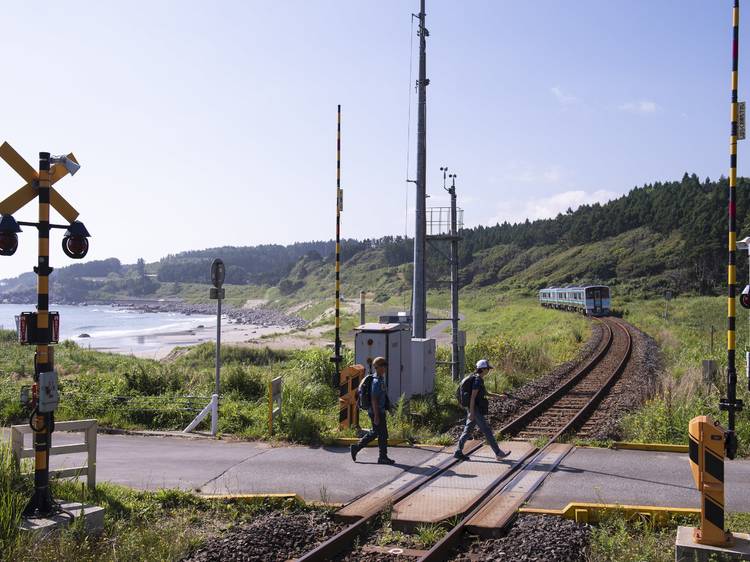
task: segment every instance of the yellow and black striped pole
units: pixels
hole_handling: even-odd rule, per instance
[[[734,459],[737,448],[737,440],[735,430],[735,413],[742,410],[742,402],[737,400],[736,395],[737,377],[736,366],[736,209],[737,163],[738,117],[738,69],[739,47],[739,0],[734,0],[733,15],[733,46],[732,51],[731,108],[730,157],[728,220],[729,233],[728,238],[728,303],[727,348],[727,397],[720,402],[720,409],[728,411],[728,424],[725,443],[727,458]]]
[[[50,189],[51,185],[50,166],[50,152],[39,152],[39,174],[37,182],[38,210],[38,263],[34,270],[37,275],[38,296],[36,322],[37,344],[34,365],[34,379],[38,384],[40,373],[49,372],[54,369],[52,349],[49,345],[49,276],[52,270],[49,266],[50,206]],[[35,457],[34,494],[25,510],[26,515],[47,514],[53,512],[53,501],[49,485],[49,453],[54,423],[54,412],[41,413],[37,412],[33,419]]]
[[[337,105],[337,154],[336,177],[336,228],[335,263],[335,333],[334,356],[330,359],[335,365],[336,372],[333,378],[332,382],[334,386],[340,386],[339,375],[342,361],[341,350],[340,327],[340,277],[341,255],[340,226],[340,221],[343,202],[343,194],[340,183],[341,173],[341,105]]]

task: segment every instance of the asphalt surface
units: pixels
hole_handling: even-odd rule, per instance
[[[178,488],[209,494],[268,493],[296,493],[307,501],[348,502],[365,492],[380,486],[409,470],[419,475],[414,468],[435,455],[435,450],[423,448],[389,447],[389,456],[397,461],[394,466],[377,465],[378,448],[370,446],[360,452],[356,464],[352,461],[348,447],[314,447],[292,446],[274,447],[266,443],[226,441],[164,436],[116,435],[100,433],[97,438],[97,482],[111,482],[143,490]],[[50,456],[51,469],[76,467],[85,464],[85,454]],[[54,432],[53,445],[82,442],[82,434]],[[31,447],[31,435],[26,435],[25,447]],[[2,435],[7,439],[7,430],[2,430]]]
[[[617,450],[590,448],[576,448],[564,459],[532,497],[528,504],[530,508],[561,509],[573,502],[585,502],[614,504],[674,507],[700,507],[700,495],[694,485],[687,454],[628,450]],[[725,460],[725,493],[726,509],[731,512],[750,512],[750,460]]]
[[[345,503],[400,476],[419,476],[427,469],[418,465],[438,462],[443,459],[432,449],[409,447],[389,447],[389,455],[398,462],[393,466],[377,465],[377,447],[366,448],[359,453],[357,463],[352,462],[347,447],[272,446],[267,443],[228,441],[170,436],[116,435],[99,433],[97,452],[97,482],[107,481],[143,490],[178,488],[209,494],[274,493],[296,493],[306,500]],[[571,502],[584,502],[677,507],[699,507],[699,495],[693,483],[687,454],[589,448],[577,448],[568,454],[531,498],[527,506],[536,508],[561,509]],[[733,512],[750,512],[750,460],[726,460],[725,464],[726,484],[726,509]],[[68,468],[85,464],[85,454],[51,456],[51,468]],[[56,432],[53,437],[56,445],[82,441],[82,434]],[[8,428],[1,428],[0,438],[8,439]],[[31,447],[31,437],[26,435],[26,447]]]

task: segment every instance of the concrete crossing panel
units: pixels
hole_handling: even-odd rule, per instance
[[[404,530],[412,530],[420,524],[437,523],[465,513],[494,481],[505,474],[534,448],[529,442],[505,442],[500,445],[505,450],[510,449],[511,454],[502,461],[497,461],[494,454],[489,446],[484,446],[471,456],[470,460],[459,463],[394,506],[391,519],[394,528]]]

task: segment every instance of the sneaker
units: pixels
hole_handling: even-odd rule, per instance
[[[353,445],[350,445],[350,453],[353,461],[356,462],[356,458],[359,451],[359,446],[355,444],[351,444]]]
[[[500,452],[496,454],[496,460],[500,461],[502,460],[510,454],[510,451],[505,452],[505,451],[500,450]]]
[[[454,456],[454,458],[462,460],[469,460],[470,457],[464,453],[460,451],[456,451],[453,456]]]
[[[392,459],[387,457],[379,457],[377,462],[378,464],[391,465],[395,464],[395,460]]]

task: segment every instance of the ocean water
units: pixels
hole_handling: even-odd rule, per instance
[[[184,332],[195,329],[202,325],[207,328],[216,326],[216,316],[186,315],[175,313],[149,313],[103,305],[76,306],[62,305],[51,305],[49,309],[60,313],[60,341],[70,339],[85,348],[140,354],[156,349],[164,344],[155,337],[159,334]],[[15,316],[22,312],[34,311],[36,306],[27,304],[0,304],[0,327],[15,330]],[[86,333],[91,337],[79,337]]]

